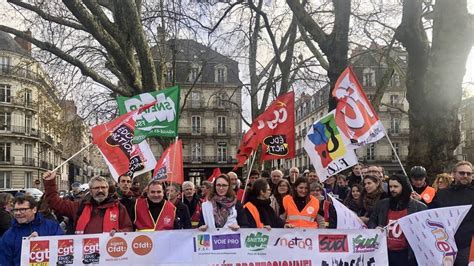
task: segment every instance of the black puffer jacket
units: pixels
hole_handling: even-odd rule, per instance
[[[430,209],[433,208],[449,207],[463,205],[470,205],[474,204],[474,184],[471,184],[467,186],[459,185],[453,185],[448,188],[439,190],[436,194],[433,200],[429,206]],[[470,246],[471,238],[474,234],[474,205],[468,213],[462,222],[457,231],[455,235],[455,241],[458,249],[466,248]]]

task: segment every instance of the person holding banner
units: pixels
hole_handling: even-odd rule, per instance
[[[285,223],[285,221],[278,216],[270,205],[271,202],[270,197],[271,193],[271,189],[268,183],[265,179],[257,179],[254,183],[249,193],[248,198],[248,202],[244,206],[244,207],[249,224],[249,228],[265,228],[269,230],[272,228],[279,228],[288,227]]]
[[[31,196],[27,195],[25,196],[17,196],[14,200],[14,210],[13,208],[14,219],[11,227],[4,234],[0,241],[0,265],[6,266],[13,265],[20,265],[22,242],[23,237],[29,237],[63,235],[64,232],[56,221],[47,219],[37,212],[37,201]]]
[[[284,179],[282,179],[277,183],[277,187],[276,190],[272,196],[271,197],[271,206],[274,210],[276,214],[280,217],[284,218],[285,216],[285,211],[283,207],[283,199],[286,195],[290,195],[292,190],[288,180]]]
[[[470,205],[474,204],[474,187],[472,174],[473,170],[472,164],[467,161],[459,161],[454,167],[451,174],[454,179],[454,183],[448,188],[439,190],[435,196],[429,207],[432,208],[436,208],[449,207],[463,205]],[[472,206],[471,208],[457,230],[454,238],[458,249],[458,253],[456,257],[455,266],[468,265],[469,261],[474,261],[474,209]]]
[[[411,199],[411,188],[407,177],[403,175],[394,175],[389,178],[389,185],[390,197],[378,201],[368,223],[368,228],[383,228],[388,225],[387,241],[388,251],[389,265],[398,266],[413,266],[417,265],[415,257],[398,223],[393,222],[400,218],[427,209],[426,205],[417,200]]]
[[[123,175],[118,178],[118,187],[117,194],[121,204],[123,204],[126,208],[129,215],[131,221],[134,221],[135,217],[134,216],[134,207],[136,198],[135,198],[134,194],[131,190],[132,182],[132,178],[128,175]]]
[[[221,174],[213,181],[213,187],[208,200],[202,204],[202,212],[198,230],[205,231],[209,228],[211,229],[220,228],[229,228],[234,231],[236,231],[242,227],[248,227],[248,221],[240,201],[237,201],[235,193],[230,186],[231,185],[230,178],[225,174]]]
[[[286,222],[293,227],[306,228],[318,228],[317,217],[320,206],[319,200],[314,197],[310,195],[310,190],[309,183],[307,179],[308,178],[300,177],[295,180],[294,187],[293,195],[288,195],[283,198],[283,206],[285,210],[286,214]]]
[[[191,222],[192,228],[197,228],[199,223],[201,212],[201,208],[202,202],[200,198],[198,196],[196,192],[194,183],[190,181],[186,181],[182,183],[183,197],[182,201],[188,208],[189,212],[191,216]]]
[[[176,215],[178,218],[178,226],[173,229],[190,229],[192,228],[191,219],[188,207],[183,203],[180,197],[181,192],[181,188],[179,184],[177,183],[172,182],[169,186],[166,187],[166,194],[167,198],[176,208]]]
[[[108,232],[112,234],[115,232],[129,232],[133,230],[130,218],[126,209],[113,195],[109,195],[109,185],[106,179],[100,176],[94,177],[89,181],[90,193],[86,197],[79,201],[73,201],[61,199],[58,193],[55,180],[56,176],[56,172],[47,171],[43,175],[44,185],[45,189],[46,199],[49,205],[53,210],[66,216],[72,221],[74,221],[75,234],[90,234]]]
[[[155,231],[179,229],[183,229],[186,223],[186,227],[191,228],[191,224],[187,208],[183,211],[177,212],[177,209],[173,203],[165,199],[165,194],[162,182],[158,180],[151,180],[146,187],[146,195],[137,199],[134,209],[135,217],[134,225],[135,224],[136,231]]]

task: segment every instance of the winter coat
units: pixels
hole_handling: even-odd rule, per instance
[[[55,180],[44,180],[46,199],[53,210],[58,212],[70,218],[75,224],[82,212],[82,210],[86,204],[92,204],[92,210],[91,217],[84,231],[85,234],[102,233],[103,222],[106,209],[112,207],[118,199],[116,199],[110,196],[99,204],[97,203],[88,195],[80,201],[73,201],[61,199],[57,191]],[[125,207],[121,204],[119,204],[119,227],[117,231],[125,232],[129,232],[133,230],[131,220]]]
[[[449,207],[463,205],[470,205],[474,204],[474,184],[467,185],[469,186],[451,185],[449,188],[438,190],[433,200],[429,206],[429,208],[434,208]],[[474,234],[474,207],[471,207],[468,213],[460,225],[455,235],[455,240],[457,247],[459,250],[470,246],[471,238]]]
[[[388,223],[387,219],[388,215],[390,198],[386,198],[378,201],[372,213],[368,224],[368,228],[375,228],[378,226],[385,227]],[[407,210],[408,211],[408,215],[414,213],[428,209],[427,206],[421,202],[416,200],[410,199]]]
[[[266,200],[252,199],[250,201],[257,209],[260,216],[260,220],[263,225],[268,225],[273,228],[283,228],[286,222],[278,216],[270,205],[270,199]],[[257,224],[254,218],[249,209],[244,208],[249,225],[249,228],[257,228]]]
[[[0,208],[0,237],[10,228],[12,219],[13,219],[12,215],[3,208]]]
[[[11,226],[9,230],[6,231],[2,238],[0,242],[0,265],[4,266],[15,265],[20,265],[21,252],[22,242],[22,238],[30,235],[34,232],[37,232],[39,236],[48,236],[61,235],[65,234],[57,222],[49,219],[44,218],[41,214],[37,213],[34,220],[27,224],[20,224],[14,219]]]

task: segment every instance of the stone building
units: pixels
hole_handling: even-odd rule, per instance
[[[242,127],[241,122],[241,83],[239,79],[239,71],[237,62],[193,40],[183,39],[171,39],[166,42],[166,46],[163,50],[158,46],[153,47],[152,52],[159,72],[163,73],[163,82],[166,86],[179,85],[181,89],[181,95],[179,127],[179,136],[183,141],[183,152],[185,180],[190,180],[198,184],[212,173],[214,168],[219,167],[222,172],[230,171],[236,162],[235,158],[236,150],[241,138]]]

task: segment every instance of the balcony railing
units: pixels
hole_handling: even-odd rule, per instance
[[[14,157],[2,157],[4,158],[0,158],[0,165],[14,165],[15,159],[14,161]]]
[[[214,127],[213,130],[213,134],[219,136],[225,136],[230,134],[231,132],[231,128],[229,127]]]
[[[38,136],[38,131],[34,128],[29,127],[21,126],[12,125],[11,128],[11,132],[15,134],[19,134],[33,136]]]
[[[183,161],[186,163],[216,163],[229,164],[236,163],[236,160],[230,156],[183,156]]]
[[[33,158],[23,157],[23,158],[22,162],[24,166],[36,166],[35,161],[35,159]]]
[[[180,127],[179,129],[179,133],[183,134],[187,134],[199,136],[200,135],[204,135],[205,131],[205,128],[203,127]]]
[[[0,75],[7,75],[25,78],[36,81],[41,81],[44,79],[39,74],[28,69],[21,67],[9,65],[0,65]]]

